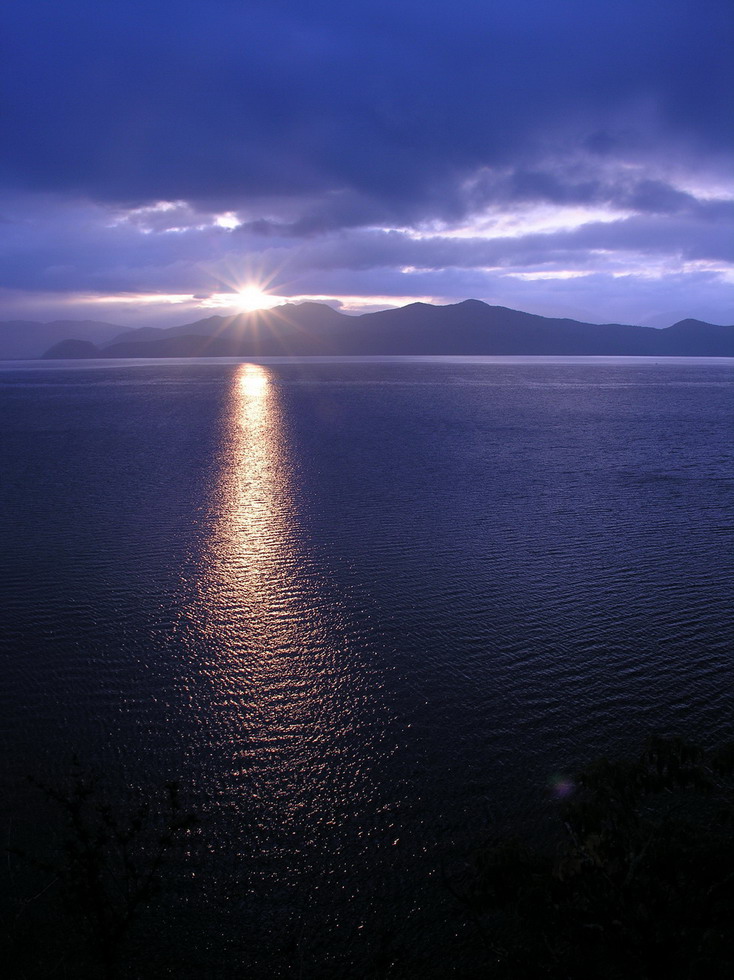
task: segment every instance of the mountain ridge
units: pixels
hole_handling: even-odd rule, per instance
[[[145,327],[127,330],[106,323],[104,339],[89,337],[89,320],[84,336],[69,334],[39,353],[45,358],[68,357],[75,349],[79,357],[119,358],[124,357],[258,356],[443,355],[581,355],[734,356],[734,326],[712,324],[688,317],[664,329],[618,323],[592,324],[568,318],[550,318],[470,299],[444,306],[416,302],[402,307],[352,316],[315,302],[285,304],[268,310],[227,316],[213,315],[169,328]],[[84,345],[69,345],[71,341],[85,341]]]

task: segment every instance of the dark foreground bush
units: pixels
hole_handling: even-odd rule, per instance
[[[518,840],[494,840],[478,850],[466,868],[449,883],[466,915],[474,924],[488,954],[486,975],[501,978],[589,978],[711,980],[734,976],[734,795],[733,791],[734,745],[710,754],[679,739],[652,738],[635,761],[597,760],[580,774],[568,798],[558,808],[564,836],[554,855],[539,852]]]
[[[46,818],[45,834],[30,844],[14,843],[15,836],[22,838],[22,830],[10,835],[2,921],[2,959],[6,977],[114,978],[124,972],[132,939],[141,919],[172,883],[172,867],[180,867],[197,821],[182,805],[176,782],[167,783],[159,793],[145,794],[128,790],[113,792],[107,783],[75,766],[63,785],[54,786],[31,781],[37,808]]]

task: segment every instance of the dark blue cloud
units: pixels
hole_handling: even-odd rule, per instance
[[[462,205],[451,189],[462,176],[483,165],[530,169],[541,156],[583,145],[606,154],[656,155],[665,144],[699,155],[730,150],[734,133],[730,110],[734,59],[722,55],[732,34],[732,7],[728,0],[618,0],[613,4],[519,0],[512,5],[470,1],[436,6],[415,2],[245,2],[230,0],[91,3],[86,0],[29,0],[5,8],[3,34],[8,41],[1,68],[6,140],[0,172],[9,185],[84,193],[96,199],[137,202],[156,199],[228,201],[256,196],[350,191],[400,214],[446,213]]]

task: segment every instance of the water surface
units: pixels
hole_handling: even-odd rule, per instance
[[[543,813],[553,781],[598,753],[628,750],[650,731],[676,732],[709,744],[732,735],[732,434],[734,374],[731,361],[590,358],[360,359],[3,365],[0,374],[2,486],[2,747],[8,784],[24,773],[62,766],[72,753],[135,781],[178,774],[205,818],[211,847],[235,882],[224,909],[218,883],[202,879],[193,889],[214,908],[219,953],[274,975],[280,967],[266,961],[305,928],[319,934],[308,955],[315,975],[353,971],[372,923],[395,919],[420,953],[412,968],[430,973],[437,947],[452,938],[437,873],[446,850],[487,826],[521,829]],[[259,938],[242,952],[248,928]]]

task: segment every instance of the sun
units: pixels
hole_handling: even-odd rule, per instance
[[[241,312],[251,312],[264,309],[269,309],[281,302],[280,298],[272,296],[258,286],[253,284],[244,287],[238,290],[235,297],[235,304]]]

